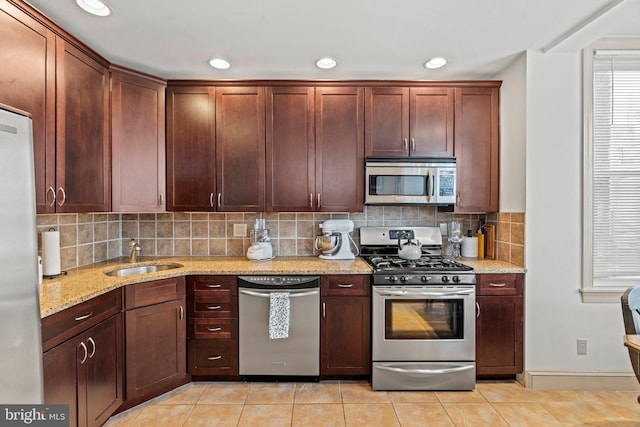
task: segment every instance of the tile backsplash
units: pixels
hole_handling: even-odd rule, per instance
[[[524,214],[457,214],[439,211],[433,207],[366,206],[363,213],[193,213],[179,212],[127,214],[123,213],[63,214],[37,215],[38,233],[53,228],[60,230],[61,252],[61,268],[65,270],[127,255],[129,238],[136,238],[142,249],[140,256],[244,256],[250,244],[249,236],[234,236],[234,224],[245,224],[248,230],[252,229],[256,218],[265,218],[267,226],[270,230],[275,254],[282,256],[310,256],[319,254],[313,247],[320,223],[331,218],[350,218],[355,224],[354,240],[359,244],[359,226],[390,226],[397,225],[434,226],[454,219],[461,222],[464,230],[476,230],[480,219],[498,223],[497,241],[497,256],[501,259],[517,264],[524,254]]]

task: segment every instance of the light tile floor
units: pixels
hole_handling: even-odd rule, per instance
[[[467,427],[478,426],[607,426],[640,427],[640,405],[637,401],[638,392],[551,390],[529,390],[515,382],[479,382],[475,391],[449,392],[374,392],[368,382],[336,381],[316,383],[200,382],[191,383],[111,418],[105,425],[109,427],[168,426],[172,427],[215,426],[302,426],[306,427],[321,426],[463,426]]]

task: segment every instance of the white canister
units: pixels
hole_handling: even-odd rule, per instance
[[[478,258],[478,237],[464,237],[462,243],[461,253],[462,257],[469,258]]]

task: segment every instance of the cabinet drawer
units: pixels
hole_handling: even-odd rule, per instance
[[[476,274],[476,285],[477,295],[522,295],[523,287],[523,274],[508,273],[506,274]]]
[[[188,299],[188,317],[205,318],[237,318],[237,302],[230,303],[224,302],[220,302],[217,298],[201,297],[193,297]]]
[[[43,352],[61,343],[121,311],[122,305],[122,289],[117,289],[76,305],[62,311],[46,317],[42,319],[42,330]]]
[[[371,278],[367,275],[328,275],[321,277],[321,288],[322,296],[338,296],[342,295],[353,296],[366,296],[370,295],[371,285]]]
[[[175,278],[165,279],[129,285],[125,287],[125,309],[131,309],[180,299],[185,296],[185,281],[184,277],[177,277]]]
[[[194,375],[209,375],[236,376],[238,373],[238,340],[197,340],[189,340],[188,349],[188,364],[189,374]]]
[[[188,322],[189,338],[200,339],[237,339],[238,335],[238,324],[237,319],[215,319],[200,318],[196,319],[190,319]]]
[[[221,302],[225,301],[230,302],[231,298],[231,295],[237,294],[237,276],[217,276],[189,276],[187,279],[188,288],[191,295],[197,296],[204,295],[208,296],[217,295]]]

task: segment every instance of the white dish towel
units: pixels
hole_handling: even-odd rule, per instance
[[[271,292],[270,297],[269,326],[269,339],[279,339],[288,338],[290,318],[290,305],[289,292]]]

